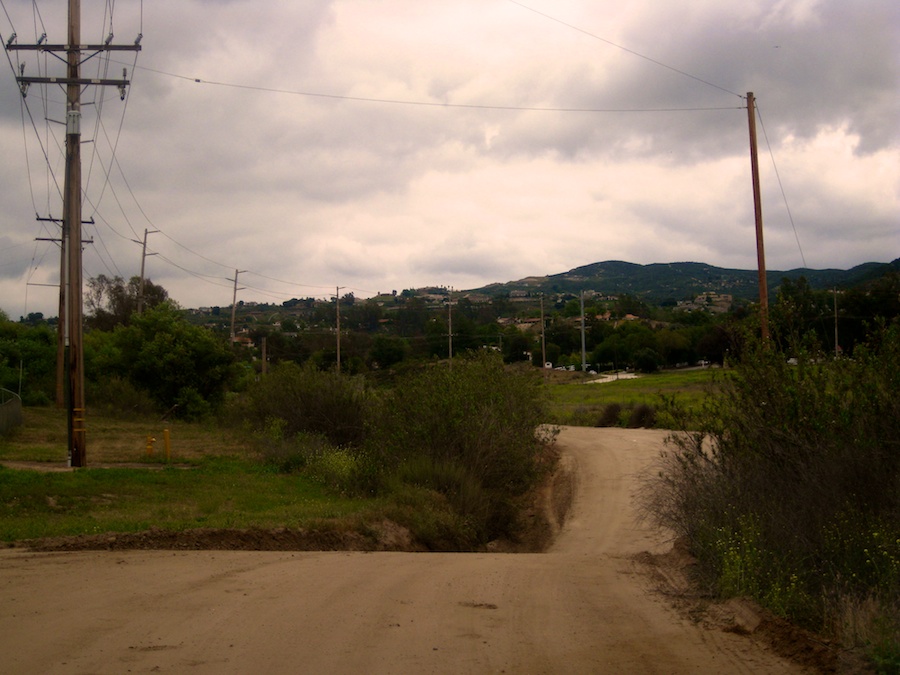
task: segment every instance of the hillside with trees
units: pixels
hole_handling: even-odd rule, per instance
[[[109,386],[133,387],[134,407],[152,406],[190,417],[213,411],[229,392],[239,391],[266,369],[286,361],[325,370],[339,370],[383,380],[404,369],[485,348],[500,353],[506,363],[525,362],[596,371],[635,369],[649,371],[704,362],[723,364],[741,328],[754,322],[756,307],[752,300],[716,289],[714,281],[723,279],[728,271],[696,263],[642,266],[625,263],[599,263],[555,277],[544,277],[551,287],[534,282],[530,290],[452,292],[440,287],[404,290],[364,300],[349,293],[338,299],[295,298],[276,305],[239,301],[231,324],[231,308],[182,309],[168,298],[167,290],[149,280],[144,283],[142,313],[137,312],[141,280],[100,277],[88,280],[85,355],[89,390],[97,401],[121,400],[125,392],[110,397]],[[819,271],[816,284],[803,275],[772,280],[770,300],[774,339],[783,345],[802,336],[813,336],[826,352],[851,354],[876,319],[891,321],[900,314],[900,260],[888,265],[864,265],[844,273],[842,279],[865,279],[858,283],[833,287],[837,272]],[[0,386],[20,393],[28,404],[54,401],[56,321],[31,314],[15,323],[5,318],[0,327]],[[684,282],[688,274],[701,292],[653,301]],[[642,275],[656,279],[651,285],[640,285]],[[634,292],[613,292],[624,285]]]

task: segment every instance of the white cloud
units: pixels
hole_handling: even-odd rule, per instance
[[[609,258],[642,263],[694,260],[727,267],[753,268],[755,256],[746,115],[740,96],[754,90],[760,107],[764,213],[769,268],[842,267],[900,256],[896,214],[900,212],[900,112],[895,36],[900,26],[900,4],[882,0],[862,5],[841,0],[756,0],[745,2],[642,0],[626,3],[526,1],[531,10],[505,0],[438,2],[331,0],[288,4],[262,0],[163,0],[144,6],[126,0],[116,3],[115,42],[131,42],[139,29],[145,37],[127,108],[112,91],[103,106],[103,127],[94,139],[93,107],[85,108],[86,162],[96,151],[87,197],[98,206],[97,223],[85,229],[97,239],[85,255],[86,274],[138,273],[143,229],[164,231],[150,236],[149,276],[187,306],[230,304],[234,269],[247,270],[244,300],[330,295],[337,284],[364,294],[429,284],[466,288],[533,275],[550,274]],[[56,293],[32,283],[54,283],[59,267],[54,245],[32,241],[51,232],[34,215],[59,215],[60,207],[29,121],[23,135],[18,87],[9,71],[0,80],[0,189],[5,209],[0,215],[0,307],[17,316],[23,309],[55,314]],[[40,89],[33,88],[27,99],[57,175],[61,176],[61,146],[43,132]],[[6,0],[21,43],[32,40],[32,2]],[[85,1],[85,36],[104,38],[103,3]],[[769,137],[795,225],[788,219],[764,140]],[[65,18],[42,7],[48,32],[60,42]],[[115,143],[118,160],[105,187],[104,171]],[[549,112],[516,108],[614,110],[622,112]],[[12,28],[0,21],[0,38],[7,39]],[[623,112],[683,108],[699,109],[674,112]]]

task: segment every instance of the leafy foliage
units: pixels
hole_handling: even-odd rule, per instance
[[[87,280],[88,289],[85,298],[87,313],[86,324],[89,329],[112,330],[119,325],[127,325],[138,308],[141,297],[141,278],[135,275],[127,282],[120,276],[109,277],[102,274]],[[161,286],[152,283],[149,279],[145,279],[143,290],[143,308],[153,308],[168,300],[168,292]]]
[[[35,405],[46,404],[53,400],[55,383],[57,338],[55,331],[46,323],[30,325],[5,321],[0,316],[0,387],[19,393],[21,384],[21,393],[24,405]]]
[[[281,363],[249,390],[244,400],[238,404],[238,414],[259,430],[277,424],[282,436],[289,438],[299,434],[321,435],[333,446],[361,446],[366,437],[368,412],[368,395],[362,379],[342,376],[333,371],[325,372],[310,366],[301,367],[294,363]]]
[[[93,331],[85,336],[86,372],[92,377],[105,379],[116,376],[127,380],[137,388],[145,392],[164,410],[174,409],[175,414],[184,418],[198,418],[207,414],[222,401],[227,387],[236,377],[233,355],[220,340],[204,329],[187,323],[177,309],[167,302],[132,317],[130,325],[117,327],[113,332]]]
[[[900,398],[900,323],[874,331],[867,344],[856,346],[853,359],[833,359],[795,344],[792,359],[767,344],[747,344],[721,394],[708,402],[698,431],[676,434],[660,475],[650,483],[644,499],[652,516],[688,540],[721,592],[750,594],[778,612],[818,629],[825,627],[841,634],[843,608],[870,599],[877,608],[871,620],[891,627],[894,655],[900,653]],[[852,643],[856,637],[845,633],[839,636]]]
[[[549,438],[536,435],[545,409],[539,376],[531,370],[508,371],[498,354],[487,352],[453,360],[452,368],[445,364],[399,375],[390,390],[375,391],[365,388],[363,380],[285,362],[255,385],[231,409],[231,418],[245,420],[267,438],[267,456],[284,470],[301,470],[350,495],[379,493],[394,501],[397,517],[431,547],[445,549],[471,548],[501,535],[515,534],[516,500],[528,490],[539,476],[541,451]],[[408,508],[414,502],[421,511]]]

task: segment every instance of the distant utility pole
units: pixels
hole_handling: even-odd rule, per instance
[[[546,351],[545,328],[544,305],[544,295],[542,292],[540,298],[541,322],[541,338],[542,358],[542,362],[541,366],[543,370],[546,366]]]
[[[448,350],[449,368],[452,369],[453,348],[452,314],[452,287],[448,291]]]
[[[230,336],[231,344],[233,345],[236,337],[235,330],[236,304],[236,297],[238,290],[244,290],[238,288],[238,280],[239,274],[247,270],[242,271],[237,269],[235,271],[233,296],[230,331]]]
[[[755,100],[753,92],[747,92],[748,117],[750,141],[751,165],[756,232],[758,267],[758,275],[760,306],[760,324],[762,341],[767,342],[769,337],[768,316],[768,298],[763,233],[763,226],[757,145],[757,138],[755,116]]]
[[[838,358],[840,349],[839,345],[838,336],[838,318],[837,295],[837,290],[835,286],[833,290],[834,318],[834,326],[835,358]]]
[[[140,275],[140,282],[138,299],[137,304],[137,314],[141,314],[143,309],[145,281],[145,262],[147,255],[147,240],[148,234],[160,232],[157,230],[150,231],[145,228],[142,246],[142,253]],[[150,255],[155,255],[155,253],[151,253]]]
[[[341,336],[340,313],[340,292],[344,287],[336,286],[336,294],[335,296],[336,302],[336,369],[339,375],[341,371]]]
[[[581,326],[581,342],[582,364],[582,373],[586,372],[586,353],[585,330],[585,320],[584,297],[584,290],[582,290],[580,296]]]
[[[128,82],[123,71],[123,79],[82,78],[80,65],[85,61],[102,52],[119,51],[140,51],[140,35],[133,45],[111,45],[112,33],[103,44],[81,44],[81,0],[68,0],[68,32],[66,44],[48,44],[41,41],[33,45],[15,45],[15,34],[5,43],[8,51],[33,51],[47,53],[66,53],[66,77],[25,77],[24,64],[20,65],[20,76],[16,78],[23,96],[27,94],[28,87],[33,83],[66,85],[66,148],[65,181],[63,197],[63,240],[66,253],[66,332],[65,336],[68,380],[68,448],[69,464],[74,467],[86,466],[86,440],[84,391],[82,265],[82,179],[80,146],[81,142],[81,91],[90,85],[118,87],[123,100]]]

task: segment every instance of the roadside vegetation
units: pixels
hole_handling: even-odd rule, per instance
[[[535,371],[507,370],[497,356],[486,353],[423,369],[399,379],[392,389],[371,389],[362,380],[285,363],[224,408],[222,424],[95,417],[92,429],[92,468],[71,472],[37,472],[0,467],[0,539],[9,542],[39,537],[147,530],[151,527],[177,531],[199,528],[304,528],[369,532],[372,524],[388,520],[408,530],[415,545],[431,550],[474,550],[498,538],[516,544],[525,534],[520,516],[532,490],[553,463],[552,432],[536,433],[545,414],[543,394]],[[61,410],[26,409],[26,424],[0,442],[0,459],[11,461],[65,462],[65,419]],[[165,461],[163,432],[168,428],[172,451],[169,463]]]
[[[772,611],[812,630],[831,636],[845,646],[865,648],[880,672],[900,673],[900,323],[874,328],[866,343],[857,345],[852,358],[835,359],[808,340],[764,343],[747,338],[717,392],[689,416],[691,427],[672,436],[659,473],[647,483],[644,497],[649,516],[685,539],[699,560],[706,582],[720,596],[751,596]]]

